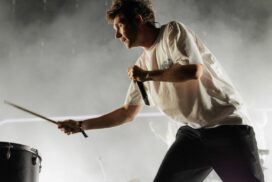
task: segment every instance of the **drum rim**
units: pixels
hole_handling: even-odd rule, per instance
[[[0,148],[7,148],[7,149],[9,148],[14,150],[18,150],[27,151],[32,153],[37,156],[40,160],[41,161],[42,159],[37,149],[33,148],[32,148],[29,146],[17,143],[9,142],[4,142],[0,141]]]

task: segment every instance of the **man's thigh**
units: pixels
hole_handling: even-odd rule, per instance
[[[239,182],[243,181],[252,182],[263,182],[264,178],[260,163],[256,141],[254,132],[252,128],[248,126],[225,126],[225,130],[220,131],[218,135],[217,134],[213,135],[214,139],[210,140],[206,140],[206,147],[208,148],[212,165],[212,166],[217,173],[224,182]],[[205,141],[205,134],[204,139]]]
[[[200,140],[200,136],[198,132],[193,129],[189,127],[185,126],[180,128],[177,134],[176,140],[170,148],[167,153],[162,163],[154,181],[155,182],[181,182],[179,181],[194,182],[203,181],[210,172],[212,170],[209,164],[203,147]]]

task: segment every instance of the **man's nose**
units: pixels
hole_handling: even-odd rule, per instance
[[[121,37],[122,35],[118,32],[115,33],[115,38],[117,38],[117,39]]]

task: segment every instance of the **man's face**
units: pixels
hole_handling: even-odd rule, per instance
[[[113,22],[113,28],[114,28],[116,32],[115,33],[115,38],[119,39],[128,49],[134,47],[138,45],[136,45],[137,35],[137,27],[131,23],[126,22],[124,19],[119,16],[116,16]]]

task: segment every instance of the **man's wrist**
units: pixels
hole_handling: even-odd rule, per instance
[[[150,81],[151,79],[150,74],[151,73],[147,71],[146,74],[145,79],[146,81]]]
[[[85,120],[81,121],[78,121],[78,125],[80,129],[85,130],[84,121]]]

